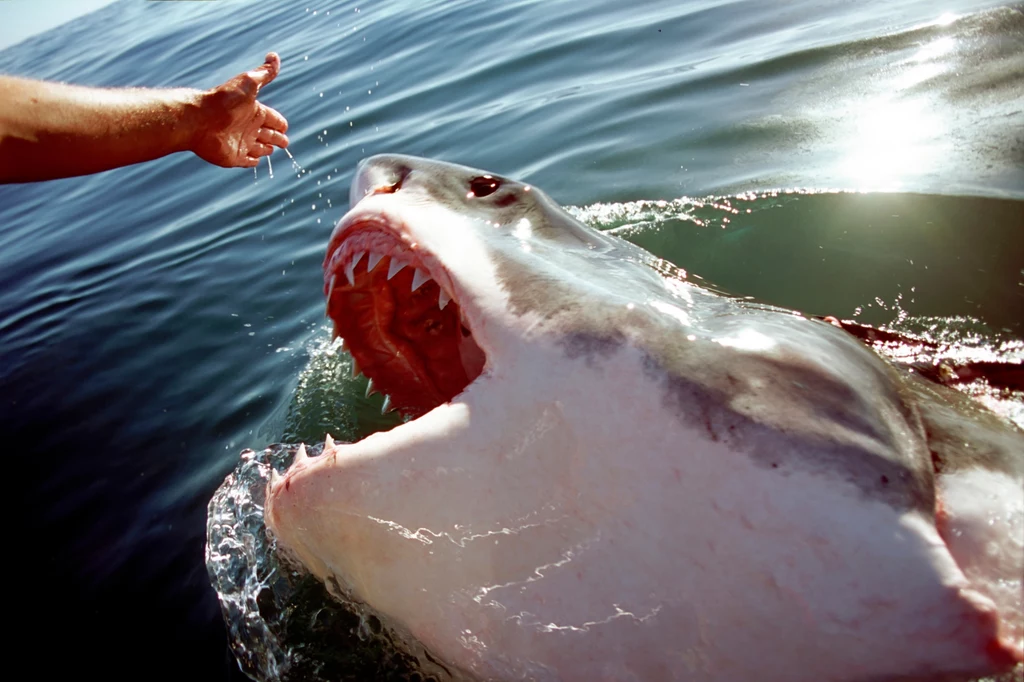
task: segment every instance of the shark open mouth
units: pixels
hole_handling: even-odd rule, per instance
[[[324,266],[327,314],[334,323],[334,335],[341,338],[354,359],[353,374],[365,374],[369,380],[367,395],[379,392],[385,394],[384,412],[396,410],[414,418],[452,400],[481,374],[487,357],[477,344],[446,269],[438,259],[404,235],[404,230],[381,215],[362,215],[338,233],[329,246]]]

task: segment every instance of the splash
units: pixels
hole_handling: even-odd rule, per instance
[[[229,636],[229,643],[242,671],[255,680],[289,682],[360,682],[371,679],[406,680],[450,680],[459,679],[408,636],[385,623],[366,606],[349,598],[336,582],[329,593],[322,583],[278,553],[273,539],[268,536],[263,519],[265,492],[272,471],[284,472],[293,459],[298,446],[277,444],[258,452],[242,451],[240,463],[215,493],[208,507],[206,566],[218,595]],[[308,448],[312,457],[320,454],[322,446]]]
[[[296,171],[296,177],[301,177],[310,172],[302,166],[288,149],[284,148],[285,153],[286,153],[291,161],[293,169]]]
[[[994,412],[1024,429],[1024,375],[1020,369],[1024,364],[1024,341],[993,330],[979,319],[966,316],[937,317],[925,316],[912,317],[903,314],[881,329],[899,334],[899,340],[870,343],[874,349],[898,365],[919,371],[972,397]]]

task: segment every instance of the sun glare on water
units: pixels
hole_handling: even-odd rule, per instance
[[[921,86],[931,80],[944,77],[950,68],[949,56],[956,50],[956,40],[944,35],[921,46],[911,57],[879,79],[874,93],[870,94],[847,116],[848,130],[846,150],[840,165],[843,173],[853,185],[863,190],[887,191],[898,190],[911,178],[919,178],[940,167],[943,156],[949,152],[952,122],[943,117],[943,109],[927,94],[929,89]],[[936,22],[945,26],[956,18],[951,15],[944,15]]]
[[[847,156],[842,163],[844,171],[857,187],[864,190],[898,190],[906,178],[927,174],[929,169],[936,166],[943,152],[942,136],[945,131],[945,122],[931,110],[926,101],[894,101],[884,97],[865,103],[852,122],[852,128]]]

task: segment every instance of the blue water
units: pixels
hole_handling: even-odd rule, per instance
[[[0,52],[0,72],[104,86],[212,86],[278,51],[283,72],[262,98],[287,116],[297,168],[280,152],[256,171],[215,169],[186,154],[85,178],[0,188],[0,437],[13,457],[7,476],[15,483],[8,549],[25,604],[16,621],[26,641],[50,641],[60,655],[34,663],[40,676],[54,680],[95,670],[109,678],[238,679],[203,562],[206,503],[243,449],[286,438],[320,439],[327,428],[352,430],[355,406],[296,400],[313,349],[325,341],[320,264],[331,226],[344,213],[351,172],[360,157],[384,151],[439,157],[526,179],[603,227],[632,226],[627,236],[726,289],[781,305],[878,324],[904,315],[964,319],[990,342],[1024,337],[1024,13],[992,1],[742,2],[683,0],[630,4],[610,1],[143,3],[123,1]],[[709,195],[732,197],[704,205],[671,200]],[[814,193],[764,194],[771,188],[801,188]]]

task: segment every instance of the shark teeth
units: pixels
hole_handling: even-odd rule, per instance
[[[331,449],[335,449],[335,442],[331,435],[328,432],[325,437],[325,450]]]
[[[365,251],[361,251],[356,253],[345,269],[345,274],[349,284],[354,286],[355,282],[354,277],[354,271],[357,264],[367,252]]]
[[[415,292],[432,280],[438,286],[437,305],[443,312],[452,301],[459,302],[442,284],[443,276],[438,281],[420,260],[413,244],[411,249],[403,249],[400,244],[396,250],[378,246],[379,251],[372,250],[366,242],[358,245],[354,244],[336,249],[326,269],[331,275],[327,286],[328,318],[332,316],[331,301],[335,301],[333,338],[339,340],[340,350],[349,354],[351,358],[349,373],[351,379],[367,376],[365,399],[381,393],[384,397],[380,414],[385,415],[398,411],[389,395],[384,394],[369,375],[364,374],[362,367],[352,354],[352,345],[341,335],[338,322],[350,302],[348,289],[343,282],[347,280],[349,286],[356,287],[356,268],[366,256],[365,270],[367,274],[374,272],[386,262],[386,277],[388,281],[407,268],[413,269],[409,285],[409,293]],[[371,279],[362,279],[360,287],[368,288],[381,285],[380,274]],[[462,324],[466,326],[465,313],[457,306]],[[325,444],[325,450],[329,449],[332,442],[329,438]],[[354,342],[360,347],[360,339],[357,335]],[[335,299],[335,287],[340,288]],[[374,365],[369,370],[375,374]]]
[[[303,462],[309,459],[304,443],[301,443],[296,452],[294,460],[296,464]]]
[[[408,264],[396,258],[392,258],[388,270],[387,279],[390,280],[399,272],[403,269],[408,266]]]
[[[432,280],[431,276],[417,267],[412,280],[411,291],[415,291],[426,282]]]
[[[367,267],[367,272],[370,272],[374,270],[380,261],[384,258],[384,254],[379,254],[371,251],[368,256]]]
[[[278,488],[280,485],[283,477],[280,475],[276,469],[271,469],[270,480],[270,484],[272,488]]]
[[[410,286],[410,292],[416,291],[426,283],[434,279],[428,270],[418,265],[415,258],[410,262],[401,258],[399,254],[394,255],[365,249],[350,252],[351,256],[342,269],[350,286],[355,286],[355,270],[365,255],[367,257],[366,270],[367,274],[374,271],[382,261],[388,260],[387,280],[391,280],[400,272],[408,267],[414,267],[414,272]],[[437,281],[439,286],[438,303],[439,308],[443,310],[453,298]],[[337,271],[331,277],[328,287],[328,299],[333,291],[337,283]],[[339,249],[332,258],[329,268],[334,270],[336,261],[341,260]]]

